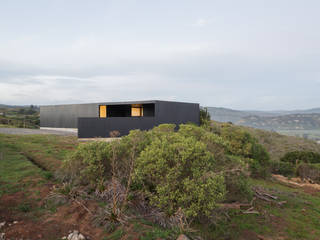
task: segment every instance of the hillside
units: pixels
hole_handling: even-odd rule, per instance
[[[39,112],[40,111],[38,106],[31,105],[29,106],[22,106],[6,105],[0,104],[0,127],[9,127],[30,128],[39,128],[40,123]]]
[[[278,161],[285,153],[295,151],[312,151],[320,153],[320,144],[318,144],[314,141],[293,136],[286,136],[273,131],[263,130],[245,126],[241,126],[233,125],[234,129],[242,129],[248,132],[257,139],[258,139],[259,143],[263,145],[269,153],[272,160]],[[223,127],[226,123],[218,122],[216,121],[212,121],[212,125],[219,128]]]
[[[136,131],[118,141],[108,143],[104,142],[78,143],[76,138],[50,135],[0,135],[0,222],[4,224],[1,229],[7,239],[61,239],[72,231],[79,231],[88,239],[146,239],[176,239],[182,233],[194,240],[228,239],[232,240],[265,239],[313,239],[320,234],[319,218],[320,214],[320,184],[300,184],[280,176],[263,179],[240,174],[247,166],[241,162],[253,142],[245,133],[250,132],[269,152],[272,160],[277,160],[289,151],[300,150],[320,151],[320,146],[311,141],[300,138],[284,136],[273,132],[213,121],[210,129],[204,129],[191,125],[186,125],[176,133],[167,124],[147,132]],[[159,185],[160,190],[166,187],[159,197],[167,196],[173,192],[172,187],[177,186],[175,194],[167,197],[175,198],[181,187],[186,187],[182,192],[182,199],[177,212],[168,219],[160,209],[167,210],[170,206],[166,200],[155,209],[140,192],[133,189],[144,186],[136,183],[132,186],[126,207],[121,207],[127,193],[125,185],[120,184],[132,174],[138,174]],[[216,197],[217,191],[227,196],[224,200],[220,200],[208,217],[195,218],[189,217],[194,221],[188,221],[180,210],[187,206],[190,197],[202,200],[196,213],[200,211],[208,199],[208,193]],[[122,172],[114,176],[123,181],[114,181],[113,178],[98,179],[113,171],[100,172],[113,158],[116,163],[135,161],[135,165],[121,164],[114,168]],[[234,156],[224,154],[225,139],[234,140],[231,151]],[[185,178],[195,168],[201,182],[191,186],[193,178]],[[227,191],[217,187],[222,183],[215,175],[225,173],[225,178]],[[203,169],[208,167],[207,163],[215,164],[212,169],[216,174],[202,174]],[[216,183],[206,190],[207,184],[201,185],[202,181],[210,177]],[[114,199],[121,214],[117,215],[111,214]],[[174,171],[170,171],[167,180],[163,177],[167,174],[164,169],[176,167]],[[147,178],[151,173],[162,171],[157,177]],[[189,161],[185,161],[185,168],[182,168],[183,159],[188,159],[193,163],[190,169]],[[212,161],[208,151],[212,151],[214,157],[218,162]],[[132,166],[140,171],[132,171],[125,166]],[[118,152],[117,159],[110,157]],[[178,174],[183,169],[187,171],[182,175]],[[158,162],[162,167],[152,165]],[[175,165],[174,159],[178,160],[179,164]],[[139,177],[131,180],[144,180]],[[150,142],[153,137],[157,141]],[[90,185],[85,184],[90,179]],[[116,190],[113,195],[113,190],[116,185]],[[147,175],[141,174],[146,170]]]
[[[273,131],[282,130],[307,130],[320,129],[320,114],[289,114],[291,115],[276,116],[272,117],[250,116],[246,116],[241,119],[235,123],[239,125],[249,126],[251,127],[269,130],[275,130]]]
[[[301,137],[308,138],[319,141],[320,139],[320,108],[317,108],[305,110],[283,111],[242,111],[223,108],[207,107],[209,114],[210,112],[211,119],[216,121],[223,122],[231,122],[237,125],[247,126],[255,128],[274,131],[290,136],[297,136]]]

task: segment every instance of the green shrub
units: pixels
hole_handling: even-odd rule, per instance
[[[228,150],[230,154],[243,157],[248,160],[249,165],[252,177],[258,177],[265,178],[269,176],[270,170],[270,158],[268,153],[263,146],[258,143],[256,139],[247,132],[241,129],[230,124],[224,124],[221,130],[221,136],[224,140],[229,142],[228,146]]]
[[[98,183],[102,182],[110,176],[110,172],[111,166],[110,167],[111,149],[111,144],[104,142],[91,142],[93,143],[80,144],[74,152],[70,155],[69,155],[64,164],[65,177],[70,180],[80,181],[83,184],[92,184],[96,186]]]
[[[228,174],[228,172],[225,176],[226,190],[227,188],[226,198],[226,202],[246,202],[252,199],[253,194],[250,187],[248,180],[248,178],[242,171],[238,171],[236,172],[232,172]]]
[[[152,204],[157,206],[170,215],[174,214],[180,207],[187,217],[195,217],[199,215],[209,215],[211,210],[215,208],[217,202],[222,201],[226,193],[224,182],[224,178],[222,174],[214,173],[215,165],[215,161],[212,155],[207,150],[205,144],[198,141],[192,137],[185,137],[176,132],[153,139],[150,145],[142,152],[136,163],[135,174],[135,182],[138,182],[149,197]]]
[[[271,163],[271,172],[275,174],[279,174],[285,176],[294,176],[296,171],[295,166],[295,165],[289,162],[273,161]]]
[[[297,176],[301,177],[303,179],[310,179],[315,182],[320,183],[320,164],[319,164],[301,163],[297,168],[296,172]]]
[[[294,152],[289,152],[284,155],[280,160],[284,162],[289,162],[294,164],[305,163],[320,163],[320,154],[315,152],[307,151],[292,151]]]
[[[132,130],[129,135],[108,143],[104,142],[96,142],[80,144],[64,163],[65,176],[77,184],[91,184],[92,189],[97,188],[103,190],[104,182],[115,178],[120,183],[127,189],[134,191],[138,190],[143,192],[152,205],[159,207],[163,211],[170,215],[181,209],[187,217],[192,218],[204,215],[209,216],[216,204],[224,200],[231,201],[247,201],[251,196],[248,180],[248,163],[250,163],[251,174],[255,176],[265,176],[268,160],[268,156],[264,149],[247,133],[241,132],[236,141],[231,143],[233,132],[219,135],[211,132],[207,128],[189,124],[181,124],[177,132],[175,124],[162,124],[149,131]],[[136,195],[126,191],[126,200]]]
[[[208,125],[210,122],[211,118],[210,114],[207,109],[208,108],[201,108],[200,111],[200,125]]]

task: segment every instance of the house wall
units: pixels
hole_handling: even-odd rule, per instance
[[[177,125],[190,122],[199,125],[200,121],[199,116],[199,104],[175,102],[157,101],[145,101],[141,102],[111,103],[76,104],[72,105],[40,106],[40,127],[59,128],[78,128],[78,137],[82,138],[99,137],[108,137],[110,131],[116,130],[120,132],[121,136],[128,134],[130,130],[135,129],[147,130],[163,123],[172,123]],[[144,104],[144,117],[121,117],[99,118],[99,105],[119,105],[122,104]],[[154,104],[154,116],[153,116],[153,111],[150,104]],[[149,104],[150,109],[147,108]]]
[[[147,130],[152,129],[155,125],[155,117],[117,117],[113,118],[78,118],[78,137],[81,138],[107,137],[110,137],[109,133],[115,130],[119,132],[121,137],[122,136],[129,134],[129,131],[134,129]]]
[[[164,123],[173,123],[177,125],[190,122],[199,125],[200,123],[200,111],[199,104],[192,103],[170,102],[163,101],[159,101],[156,105],[156,124],[158,125]]]
[[[96,104],[78,104],[62,105],[44,106],[40,106],[40,127],[63,128],[77,128],[78,117],[98,117],[98,108],[99,104],[95,103]]]

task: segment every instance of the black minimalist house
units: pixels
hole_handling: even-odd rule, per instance
[[[110,137],[109,132],[117,130],[120,134],[120,136],[127,135],[129,131],[134,129],[147,130],[164,123],[172,123],[178,125],[184,123],[194,123],[199,125],[199,104],[195,103],[176,102],[166,101],[153,100],[149,101],[117,102],[78,104],[40,106],[40,128],[60,128],[78,130],[78,138]]]

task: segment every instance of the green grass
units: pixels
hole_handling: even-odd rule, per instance
[[[77,146],[77,141],[76,137],[71,137],[52,135],[14,135],[0,134],[0,142],[6,143],[9,148],[13,148],[16,152],[20,152],[24,155],[32,159],[39,165],[43,168],[49,171],[53,172],[58,169],[61,165],[63,159],[65,159],[67,154],[73,150]],[[50,174],[47,174],[46,177],[50,178]]]
[[[42,171],[37,167],[27,160],[26,157],[20,154],[15,145],[14,145],[0,139],[0,197],[6,193],[12,193],[23,190],[25,188],[30,184],[34,182],[26,180],[30,177],[35,178],[42,178]]]
[[[255,186],[259,186],[279,197],[278,201],[286,201],[287,203],[282,206],[264,201],[260,200],[256,200],[254,205],[256,210],[260,213],[259,215],[253,214],[244,214],[238,210],[228,210],[229,217],[219,221],[215,224],[209,225],[198,225],[198,229],[202,232],[204,239],[244,239],[243,233],[249,231],[253,234],[265,236],[274,239],[281,237],[285,239],[317,239],[320,234],[320,192],[313,195],[306,193],[301,189],[291,188],[274,182],[262,180],[252,180],[251,184]]]

